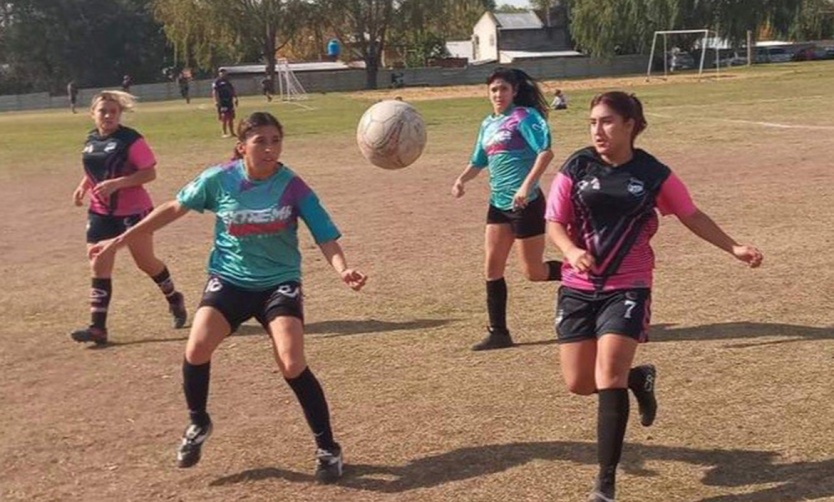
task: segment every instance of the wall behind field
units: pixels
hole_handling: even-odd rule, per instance
[[[601,59],[581,57],[559,58],[545,58],[513,61],[512,66],[523,69],[538,79],[580,78],[635,74],[644,72],[648,63],[648,55],[632,55]],[[394,70],[404,74],[404,81],[407,86],[441,86],[475,84],[482,84],[498,64],[492,63],[462,68],[421,68]],[[328,92],[347,92],[365,89],[365,70],[340,70],[338,71],[304,72],[295,73],[307,93]],[[7,111],[31,110],[69,107],[68,97],[64,95],[50,96],[47,92],[33,94],[0,96],[0,112]],[[178,86],[175,82],[133,85],[130,91],[144,101],[159,101],[181,99]],[[261,93],[260,81],[262,74],[250,77],[237,77],[232,80],[240,96],[256,95]],[[211,80],[191,81],[191,97],[211,97]],[[80,110],[87,108],[92,96],[102,89],[80,89],[77,103]],[[392,70],[380,70],[377,81],[379,88],[386,88],[390,86]]]

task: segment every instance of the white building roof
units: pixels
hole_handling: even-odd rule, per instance
[[[341,61],[330,62],[326,60],[321,62],[312,62],[290,63],[289,66],[291,71],[296,72],[314,71],[343,70],[355,68],[357,67]],[[230,75],[239,74],[265,73],[265,64],[253,64],[251,65],[240,65],[222,66]]]
[[[451,57],[460,58],[465,58],[468,60],[472,60],[473,50],[472,40],[466,40],[464,41],[447,41],[445,45]]]
[[[525,11],[527,12],[511,13],[493,13],[498,23],[498,27],[501,29],[540,29],[544,26],[540,18],[532,11]]]
[[[500,53],[500,63],[506,63],[511,62],[516,59],[533,59],[542,58],[565,57],[580,57],[584,54],[573,50],[555,51],[540,51],[542,52],[530,51],[502,50]]]

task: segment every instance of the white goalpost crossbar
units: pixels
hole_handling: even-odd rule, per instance
[[[663,56],[664,78],[668,77],[668,58],[667,35],[674,34],[702,34],[701,52],[700,59],[698,76],[700,81],[703,72],[705,57],[710,33],[710,29],[695,29],[693,30],[663,30],[654,32],[647,72],[647,81],[651,76],[651,72],[654,60],[654,55],[656,50],[658,34],[663,36]],[[715,43],[716,76],[720,70],[719,44]],[[717,32],[716,34],[716,40],[717,42]]]

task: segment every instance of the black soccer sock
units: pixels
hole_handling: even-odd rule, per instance
[[[645,383],[646,379],[646,375],[642,371],[637,368],[631,368],[628,378],[628,388],[632,390],[637,391],[644,390]]]
[[[613,490],[616,469],[621,457],[624,439],[629,416],[629,399],[628,390],[623,388],[599,390],[598,425],[597,429],[598,437],[598,459],[600,470],[599,482]]]
[[[507,294],[507,287],[505,279],[503,277],[499,279],[486,281],[487,303],[489,322],[490,327],[505,330],[507,329],[506,320]]]
[[[182,368],[183,374],[183,387],[191,421],[194,425],[205,426],[210,421],[209,416],[206,410],[209,389],[211,361],[201,365],[193,365],[184,359]]]
[[[557,281],[561,280],[561,270],[562,262],[554,260],[544,262],[547,267],[548,271],[547,281]]]
[[[157,285],[168,301],[172,303],[177,300],[175,287],[168,269],[165,266],[160,273],[152,277],[153,280]]]
[[[322,387],[308,366],[301,374],[292,379],[286,379],[300,403],[309,426],[314,435],[317,446],[324,449],[329,449],[335,446],[330,420],[329,410]]]
[[[108,309],[112,294],[112,280],[109,278],[92,278],[91,284],[90,299],[91,326],[102,330],[106,330],[106,324]]]

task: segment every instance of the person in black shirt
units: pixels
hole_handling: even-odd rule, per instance
[[[218,118],[221,122],[222,132],[222,136],[225,138],[231,137],[234,131],[235,108],[238,104],[238,100],[235,89],[227,77],[227,71],[221,67],[218,73],[218,78],[212,83],[212,94],[218,113]]]

